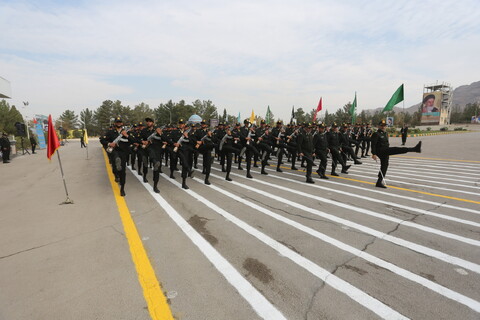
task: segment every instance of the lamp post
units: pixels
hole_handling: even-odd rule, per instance
[[[30,140],[30,135],[29,131],[28,120],[24,119],[26,118],[24,117],[23,116],[26,127],[27,135],[28,140]],[[22,103],[24,104],[24,105],[25,115],[26,113],[26,108],[29,104],[29,102],[27,101]]]

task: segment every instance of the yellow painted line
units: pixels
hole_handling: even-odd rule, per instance
[[[107,157],[105,151],[103,151],[107,171],[122,222],[132,258],[135,265],[139,281],[143,289],[143,293],[148,306],[149,313],[153,320],[174,320],[166,298],[163,293],[139,235],[124,198],[120,196],[120,190],[115,180]]]
[[[433,160],[448,161],[457,162],[476,163],[480,163],[480,161],[468,160],[449,159],[437,158],[420,157],[406,156],[402,156],[394,155],[396,156],[391,156],[394,157],[407,158],[416,159]]]
[[[394,189],[411,192],[423,194],[431,196],[449,199],[454,200],[471,203],[480,204],[480,202],[467,199],[460,198],[447,196],[443,195],[426,192],[412,189],[398,187],[389,185],[388,188]],[[362,183],[373,185],[375,185],[375,183],[356,179],[343,177],[339,176],[338,177],[329,175],[326,175],[333,178],[347,180]],[[281,166],[282,167],[280,168],[292,170],[290,169],[292,168]],[[303,170],[298,170],[296,171],[302,172],[306,172],[306,170],[301,169]],[[276,167],[277,166],[269,165],[272,167]]]

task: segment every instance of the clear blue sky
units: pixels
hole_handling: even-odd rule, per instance
[[[441,81],[450,82],[454,87],[480,80],[480,1],[375,1],[113,1],[0,1],[0,75],[11,82],[13,98],[9,103],[21,106],[24,100],[31,104],[23,111],[29,115],[50,113],[56,117],[67,108],[79,113],[85,107],[95,109],[106,99],[119,100],[130,107],[143,101],[153,108],[170,99],[192,101],[196,99],[211,99],[222,111],[225,107],[230,114],[248,117],[253,108],[257,114],[264,115],[269,104],[275,116],[288,120],[293,105],[309,110],[315,107],[322,96],[325,109],[333,111],[351,101],[357,91],[359,110],[383,107],[398,86],[405,83],[405,106],[409,107],[421,100],[423,85]]]

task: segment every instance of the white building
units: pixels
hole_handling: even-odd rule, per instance
[[[12,95],[11,92],[11,85],[9,81],[1,77],[0,78],[0,98],[6,98],[10,99]]]

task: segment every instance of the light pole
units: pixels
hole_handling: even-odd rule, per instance
[[[28,120],[25,119],[25,117],[24,117],[24,121],[26,126],[27,136],[28,140],[30,140],[29,128],[28,124]],[[24,105],[25,115],[26,113],[26,108],[29,104],[29,102],[27,101],[22,103],[24,104]]]

